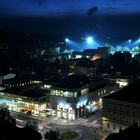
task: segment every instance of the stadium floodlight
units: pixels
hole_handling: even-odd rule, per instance
[[[67,38],[66,37],[65,42],[68,42],[70,40]]]
[[[127,41],[130,43],[133,41],[130,39]]]
[[[87,37],[86,41],[88,44],[92,44],[93,42],[93,38],[91,37]]]

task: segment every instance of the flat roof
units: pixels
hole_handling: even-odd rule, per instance
[[[8,88],[2,91],[5,93],[7,93],[15,95],[23,96],[29,98],[37,99],[45,97],[47,97],[48,91],[44,89],[42,89],[38,87],[31,87],[29,88],[25,87],[27,88],[23,87],[25,88],[19,87],[15,87],[17,88]]]
[[[33,80],[36,80],[41,81],[41,79],[40,79],[35,75],[25,75],[21,76],[16,76],[15,78],[9,79],[4,80],[4,83],[11,83],[14,84],[12,83],[26,82]]]
[[[72,74],[74,75],[70,75],[63,77],[62,77],[58,79],[57,79],[51,83],[52,82],[48,81],[48,85],[49,83],[52,84],[53,89],[54,88],[59,88],[72,89],[70,90],[75,89],[85,87],[88,85],[93,84],[97,85],[95,84],[105,81],[103,78],[96,76],[90,76],[82,75],[78,75]],[[47,84],[47,81],[46,82]]]
[[[27,97],[34,98],[40,98],[45,97],[48,92],[47,90],[39,88],[34,88],[32,89],[31,89],[23,93],[22,95]]]
[[[140,95],[140,80],[137,81],[130,85],[126,87],[125,87],[117,92],[114,93],[110,95],[103,97],[105,99],[110,99],[122,101],[127,102],[136,103],[140,104],[140,100],[139,95],[140,97],[139,93]]]

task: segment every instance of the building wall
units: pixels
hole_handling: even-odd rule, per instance
[[[113,131],[117,131],[121,128],[123,128],[123,129],[130,125],[131,125],[135,122],[137,122],[140,127],[140,104],[129,103],[121,101],[114,100],[108,99],[104,99],[103,102],[103,128],[106,129]]]
[[[2,83],[2,81],[4,77],[2,76],[0,76],[0,86]]]
[[[6,104],[9,108],[10,111],[13,111],[22,113],[27,114],[27,113],[29,110],[31,114],[29,115],[38,116],[36,117],[45,116],[45,113],[41,113],[41,111],[43,111],[47,109],[47,103],[45,102],[40,102],[38,99],[38,102],[34,102],[34,101],[29,99],[29,97],[27,100],[23,99],[27,97],[25,97],[16,95],[17,94],[13,94],[0,92],[0,104]]]
[[[64,91],[66,90],[65,88],[63,92],[63,89],[51,89],[50,103],[51,103],[53,109],[59,117],[64,117],[63,112],[66,112],[66,109],[70,108],[71,109],[75,117],[72,118],[77,118],[86,116],[86,115],[91,113],[102,108],[102,97],[103,97],[112,93],[112,91],[114,91],[118,90],[118,86],[116,85],[110,85],[112,86],[107,86],[103,88],[101,88],[89,93],[89,91],[87,87],[79,89],[80,90],[75,89],[75,91]],[[66,97],[66,94],[64,97],[65,92],[73,94],[73,96]],[[77,96],[75,96],[75,93],[77,93]],[[56,93],[57,92],[59,93]]]

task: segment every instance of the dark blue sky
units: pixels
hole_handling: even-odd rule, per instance
[[[140,0],[0,0],[0,31],[25,32],[30,32],[45,33],[65,36],[70,35],[72,36],[75,35],[79,36],[91,33],[98,36],[108,36],[123,37],[140,36]],[[96,11],[89,19],[87,12],[93,7],[97,7]]]
[[[95,6],[99,9],[97,13],[99,14],[103,14],[107,13],[109,14],[116,13],[114,14],[121,13],[136,13],[140,12],[140,0],[0,0],[0,15],[3,16],[11,15],[18,16],[55,16],[66,15],[70,13],[85,14],[88,9]]]

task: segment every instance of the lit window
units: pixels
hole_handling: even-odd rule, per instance
[[[76,99],[77,95],[77,92],[74,92],[74,96]]]
[[[56,91],[54,90],[52,90],[51,95],[56,95]]]
[[[69,92],[69,97],[73,97],[73,93],[71,92]]]
[[[65,98],[66,97],[68,97],[68,93],[70,92],[66,91],[64,93]]]
[[[64,96],[63,91],[60,91],[61,95],[59,96]]]
[[[86,88],[81,90],[81,95],[87,94],[89,90],[87,89],[89,88]]]
[[[56,90],[56,95],[59,96],[60,96],[61,92],[58,90]]]

